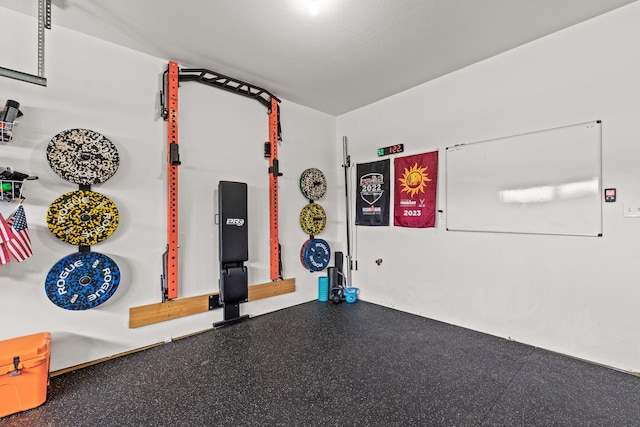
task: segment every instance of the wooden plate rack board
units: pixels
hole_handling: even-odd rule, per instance
[[[165,302],[129,308],[129,328],[136,328],[205,312],[219,308],[218,299],[218,292],[208,294],[165,301]],[[295,292],[295,279],[292,278],[259,284],[248,286],[248,300],[249,302],[279,295]]]

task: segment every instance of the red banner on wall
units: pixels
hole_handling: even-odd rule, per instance
[[[434,227],[435,223],[437,179],[438,151],[416,155],[395,158],[394,163],[395,180],[394,191],[394,226],[418,228]]]

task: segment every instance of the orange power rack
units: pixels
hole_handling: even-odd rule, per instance
[[[282,175],[279,170],[278,144],[281,139],[279,108],[280,100],[264,89],[205,69],[180,69],[177,63],[169,62],[164,81],[164,98],[161,94],[163,105],[163,116],[167,122],[167,247],[163,257],[163,273],[161,277],[163,302],[178,297],[178,168],[180,164],[178,146],[178,91],[179,83],[185,81],[196,81],[257,100],[268,109],[269,141],[265,143],[264,154],[269,160],[269,166],[270,258],[270,277],[272,281],[282,279],[282,269],[278,225],[278,177]]]

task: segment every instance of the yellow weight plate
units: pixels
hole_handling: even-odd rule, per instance
[[[303,231],[310,236],[314,236],[320,234],[324,229],[326,225],[326,214],[322,206],[316,203],[310,203],[304,206],[300,214],[300,224]]]
[[[118,225],[119,219],[118,210],[114,202],[99,192],[81,190],[66,193],[56,199],[49,207],[46,219],[50,231],[59,239],[69,244],[81,246],[89,246],[103,241],[113,234]]]

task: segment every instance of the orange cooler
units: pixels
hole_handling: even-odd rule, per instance
[[[37,407],[46,401],[47,389],[49,378],[50,354],[50,333],[46,332],[0,341],[0,417]]]

